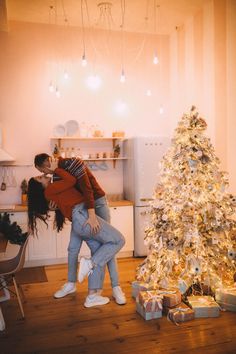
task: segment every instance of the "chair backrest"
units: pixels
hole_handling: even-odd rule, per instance
[[[27,237],[24,243],[25,244],[20,245],[19,250],[17,254],[14,258],[5,261],[1,261],[0,264],[0,275],[6,275],[13,274],[18,272],[23,268],[25,260],[25,255],[27,246],[29,239],[29,235],[27,235]]]

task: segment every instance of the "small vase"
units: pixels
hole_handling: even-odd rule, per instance
[[[114,158],[118,158],[120,154],[118,152],[114,152]]]
[[[21,197],[21,204],[25,206],[26,204],[27,206],[27,194],[22,194]]]

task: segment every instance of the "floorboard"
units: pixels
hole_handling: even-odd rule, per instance
[[[6,330],[0,333],[0,354],[27,353],[36,354],[44,353],[110,354],[129,354],[184,353],[228,354],[235,353],[236,343],[236,314],[232,312],[222,312],[219,318],[196,319],[177,326],[167,321],[166,317],[157,320],[145,321],[135,312],[135,303],[131,296],[131,283],[135,275],[135,269],[142,260],[131,258],[118,260],[121,285],[127,296],[127,304],[123,306],[117,305],[111,297],[111,288],[108,276],[105,277],[104,294],[111,298],[111,302],[104,306],[86,309],[83,305],[87,291],[87,281],[77,285],[77,292],[62,299],[54,299],[52,295],[67,280],[67,265],[45,266],[48,282],[41,283],[26,284],[22,286],[27,300],[24,306],[26,317],[25,321],[21,319],[17,302],[14,298],[1,304],[6,324]]]

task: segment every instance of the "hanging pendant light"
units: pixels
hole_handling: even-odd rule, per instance
[[[123,83],[126,81],[125,73],[123,67],[122,69],[120,78],[120,82]]]
[[[155,52],[153,59],[153,64],[157,65],[159,63],[159,59],[156,53]]]
[[[57,98],[60,98],[61,96],[61,94],[58,87],[56,87],[55,93]]]
[[[81,65],[84,67],[88,66],[87,65],[87,62],[85,54],[85,52],[82,57]]]
[[[52,80],[49,85],[49,92],[53,93],[55,90],[54,86],[53,85]]]

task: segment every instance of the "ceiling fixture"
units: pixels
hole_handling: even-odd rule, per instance
[[[85,38],[85,32],[84,19],[83,4],[84,0],[81,0],[81,15],[82,31],[82,39],[83,51],[81,65],[84,67],[88,66],[87,65],[86,53]],[[87,2],[86,0],[85,0],[85,4],[87,11],[88,14]]]
[[[122,21],[121,22],[121,61],[122,67],[121,71],[120,82],[123,83],[126,81],[126,77],[124,67],[124,32],[125,14],[125,0],[121,0],[121,17]]]
[[[159,23],[159,10],[160,6],[156,4],[156,0],[154,0],[154,34],[158,34],[157,27]],[[157,51],[155,48],[153,59],[153,64],[155,64],[155,65],[159,64],[159,60],[157,52]]]

